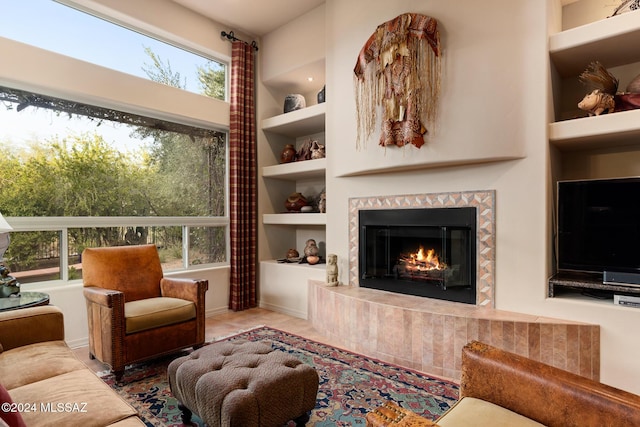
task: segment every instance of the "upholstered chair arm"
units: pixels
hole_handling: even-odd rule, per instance
[[[124,294],[119,291],[95,287],[84,287],[83,289],[84,295],[87,301],[96,304],[109,308],[113,308],[114,306],[124,304]]]
[[[2,349],[6,350],[40,342],[60,340],[64,340],[64,331],[63,312],[58,308],[51,305],[42,306],[2,312],[0,314],[0,337]]]
[[[187,279],[181,278],[163,277],[160,283],[161,291],[161,295],[165,297],[170,297],[183,299],[191,301],[197,305],[200,304],[204,304],[204,300],[205,294],[208,289],[208,281],[206,280]]]

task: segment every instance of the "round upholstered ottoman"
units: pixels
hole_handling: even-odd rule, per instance
[[[299,425],[304,425],[309,418],[309,413],[315,406],[319,380],[316,370],[288,353],[272,349],[269,344],[260,342],[230,342],[224,341],[204,346],[188,355],[172,361],[168,368],[168,373],[171,391],[181,404],[184,424],[189,424],[192,411],[211,427],[220,426],[240,427],[257,426],[281,426],[292,419]]]

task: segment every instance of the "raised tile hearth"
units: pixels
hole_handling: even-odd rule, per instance
[[[598,325],[594,325],[510,312],[483,307],[400,294],[354,286],[327,287],[323,282],[310,280],[309,284],[308,319],[318,332],[347,348],[375,358],[435,375],[460,380],[461,349],[470,340],[479,340],[501,348],[595,380],[599,380],[600,370],[600,330]]]

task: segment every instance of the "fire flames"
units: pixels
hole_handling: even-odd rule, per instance
[[[424,247],[420,246],[417,252],[401,258],[405,266],[408,271],[417,271],[421,272],[423,271],[442,270],[446,269],[446,264],[440,261],[439,258],[434,249],[429,249],[425,251]]]

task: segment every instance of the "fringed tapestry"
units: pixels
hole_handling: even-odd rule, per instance
[[[360,52],[354,69],[358,134],[357,145],[359,149],[362,143],[370,138],[378,121],[378,111],[382,110],[380,146],[401,146],[412,144],[419,149],[425,142],[424,136],[427,132],[427,126],[431,127],[435,124],[436,109],[440,91],[441,73],[441,52],[437,20],[428,16],[408,12],[378,26],[376,30],[369,38]]]

